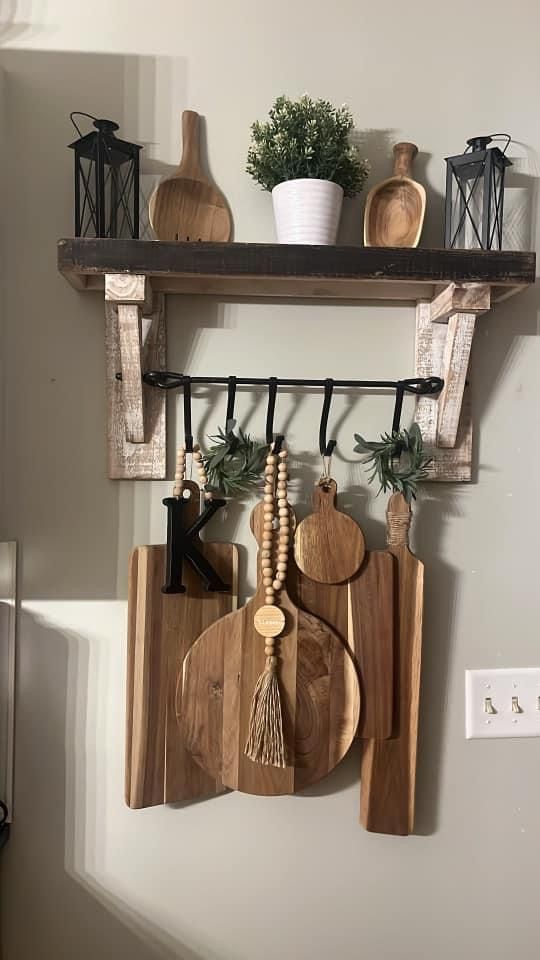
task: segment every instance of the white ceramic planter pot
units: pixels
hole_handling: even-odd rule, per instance
[[[330,181],[315,179],[295,179],[278,184],[272,191],[273,207],[278,243],[331,245],[336,243],[337,234],[342,207],[343,191],[340,186]]]

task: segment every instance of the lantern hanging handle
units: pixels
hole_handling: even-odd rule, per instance
[[[468,145],[465,151],[467,153],[478,148],[473,145],[475,140],[481,140],[487,144],[488,143],[497,140],[506,140],[506,143],[502,152],[503,156],[505,155],[512,141],[512,137],[506,133],[496,133],[480,138],[472,138],[468,141]]]
[[[77,132],[80,137],[84,136],[83,135],[78,125],[74,119],[75,116],[86,117],[90,119],[95,122],[97,118],[90,114],[82,111],[72,111],[70,114],[70,119]]]
[[[490,135],[492,140],[497,140],[506,139],[506,143],[502,152],[503,156],[505,155],[509,147],[512,140],[511,136],[505,133],[498,133]]]

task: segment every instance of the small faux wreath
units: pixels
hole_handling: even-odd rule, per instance
[[[382,434],[380,442],[369,442],[355,433],[356,442],[355,452],[366,454],[362,461],[365,464],[370,464],[371,472],[367,482],[371,483],[377,478],[380,486],[377,494],[390,490],[401,493],[409,504],[416,498],[418,482],[428,477],[428,467],[432,461],[424,449],[422,435],[419,427],[415,422],[409,430],[403,430],[389,434]]]
[[[219,428],[218,435],[208,437],[213,443],[204,459],[209,485],[228,496],[232,496],[244,494],[260,483],[268,452],[268,445],[254,439],[240,428],[237,434],[234,430],[235,422],[230,420],[226,429]]]

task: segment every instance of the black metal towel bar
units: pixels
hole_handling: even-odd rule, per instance
[[[392,433],[399,432],[404,395],[408,393],[417,396],[435,396],[443,389],[444,381],[439,377],[413,378],[398,380],[367,380],[276,378],[254,378],[230,376],[226,377],[195,377],[171,371],[149,371],[142,375],[146,384],[165,390],[184,389],[184,428],[187,451],[191,451],[193,443],[191,424],[191,385],[227,385],[227,402],[226,429],[234,419],[234,405],[237,386],[268,386],[268,407],[266,425],[266,439],[269,444],[273,436],[273,423],[277,391],[279,387],[304,387],[325,388],[319,435],[320,452],[322,456],[331,456],[336,444],[335,440],[327,440],[327,426],[332,396],[335,388],[368,389],[386,389],[395,391],[395,400],[392,427]],[[284,438],[280,433],[275,439],[276,450],[280,448]]]

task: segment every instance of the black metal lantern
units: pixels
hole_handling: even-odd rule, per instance
[[[446,158],[447,167],[445,213],[445,247],[471,249],[502,249],[502,237],[505,169],[512,164],[505,154],[511,139],[508,135],[502,135],[508,140],[503,152],[498,146],[487,148],[496,135],[475,137],[468,140],[468,148],[464,154]]]
[[[104,119],[97,119],[88,114],[77,114],[93,119],[95,130],[82,135],[71,114],[72,120],[80,138],[68,146],[75,152],[75,235],[108,238],[139,238],[139,153],[142,147],[120,139],[114,133],[120,128],[115,122]]]

